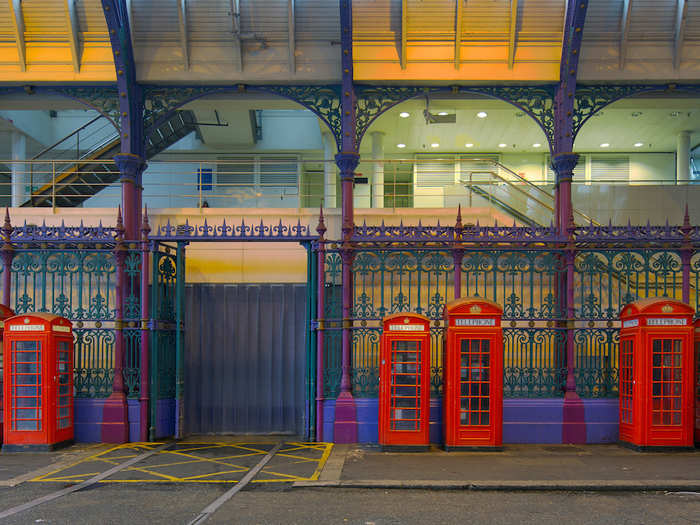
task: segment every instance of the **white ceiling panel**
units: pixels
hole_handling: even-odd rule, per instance
[[[561,0],[519,0],[518,7],[518,40],[525,41],[546,41],[561,40],[563,31],[565,8],[565,3]]]
[[[179,40],[179,30],[178,5],[175,0],[132,0],[132,17],[131,21],[134,38],[138,41],[165,41],[170,42]]]
[[[295,0],[295,23],[296,37],[297,41],[331,41],[338,42],[340,39],[340,31],[339,0]]]
[[[231,0],[189,0],[186,5],[187,23],[189,39],[193,42],[210,42],[231,41],[233,37],[233,21],[231,7]]]
[[[630,17],[630,31],[629,36],[630,40],[656,41],[661,40],[673,40],[676,12],[677,0],[632,0],[632,7]]]
[[[353,36],[356,41],[379,41],[394,40],[401,37],[401,0],[353,0]]]
[[[408,38],[422,40],[450,40],[454,39],[455,31],[455,10],[456,12],[455,0],[408,0],[406,17]]]
[[[63,1],[53,0],[25,0],[21,3],[23,16],[25,27],[25,38],[27,42],[50,42],[58,40],[67,42],[68,30],[66,14]]]
[[[76,11],[82,38],[85,41],[109,41],[109,36],[106,21],[100,0],[76,0]]]
[[[242,33],[253,33],[260,36],[269,41],[282,41],[287,42],[288,38],[288,0],[240,0],[240,21]]]
[[[622,12],[624,5],[624,0],[590,0],[587,10],[583,37],[584,41],[593,40],[619,40],[621,32],[621,24]]]

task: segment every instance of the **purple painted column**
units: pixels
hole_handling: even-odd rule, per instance
[[[320,209],[319,220],[316,230],[319,235],[317,257],[318,257],[317,304],[317,327],[316,382],[316,441],[319,442],[323,441],[323,412],[324,390],[324,357],[325,301],[325,254],[324,235],[327,230],[324,221],[322,206]]]
[[[141,312],[140,357],[140,387],[139,392],[140,424],[139,439],[144,442],[148,441],[149,387],[150,372],[149,367],[149,344],[150,340],[149,325],[150,312],[149,307],[149,251],[148,236],[151,230],[148,220],[147,207],[143,215],[143,223],[141,229],[141,285],[140,290]]]
[[[122,153],[114,157],[115,162],[120,171],[120,181],[122,185],[122,203],[125,232],[125,239],[128,241],[135,241],[139,239],[139,230],[141,221],[142,179],[142,173],[146,166],[142,158],[137,155]]]
[[[124,241],[124,228],[122,220],[121,209],[119,209],[117,220],[117,237],[114,252],[116,272],[115,307],[115,339],[113,356],[114,362],[113,368],[114,373],[112,393],[105,401],[103,407],[102,430],[102,441],[110,443],[126,443],[129,437],[128,410],[123,376],[124,356],[123,309],[125,283],[126,281],[124,264],[127,251]]]
[[[464,251],[461,246],[462,234],[463,226],[461,212],[461,203],[458,207],[458,212],[454,230],[454,240],[453,259],[454,267],[453,265],[454,281],[454,298],[456,299],[461,297],[462,280],[461,267],[464,254]]]
[[[357,443],[357,429],[356,406],[351,391],[352,343],[352,333],[353,279],[352,268],[354,257],[352,238],[354,231],[353,192],[354,171],[359,162],[359,154],[341,152],[336,157],[336,162],[340,170],[342,193],[342,237],[341,250],[342,272],[342,315],[342,372],[339,396],[336,401],[335,410],[334,439],[335,443]]]
[[[11,236],[13,229],[10,221],[9,210],[6,208],[5,220],[2,229],[2,245],[0,248],[0,257],[2,258],[3,266],[2,291],[2,303],[9,308],[11,308],[11,267],[14,256],[14,249],[11,243]]]

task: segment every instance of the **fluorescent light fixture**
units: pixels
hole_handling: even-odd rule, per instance
[[[397,148],[405,148],[406,146],[407,145],[403,143],[399,143],[398,145],[397,143]]]
[[[504,143],[501,143],[497,145],[499,146],[497,147],[502,148],[504,148],[508,145]]]
[[[634,144],[634,147],[638,148],[643,146],[645,144],[641,142],[638,142]]]
[[[448,112],[444,111],[442,111],[437,114],[440,116],[444,116],[448,115]]]
[[[467,148],[471,148],[475,145],[472,143],[466,143],[465,146]]]
[[[489,115],[486,112],[482,111],[481,111],[477,113],[477,117],[482,119],[487,117]]]
[[[433,148],[437,148],[441,145],[438,143],[431,143],[431,147]]]
[[[601,143],[600,146],[602,148],[606,148],[610,147],[610,144],[608,143]]]
[[[402,118],[408,118],[410,115],[410,113],[406,112],[402,112],[398,115]]]
[[[541,144],[539,143],[534,143],[532,146],[535,148],[537,148],[541,147]]]

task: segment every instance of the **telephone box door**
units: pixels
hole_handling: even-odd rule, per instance
[[[394,314],[384,318],[381,345],[380,384],[379,441],[384,449],[421,450],[428,448],[429,444],[430,347],[430,320],[419,314]]]
[[[493,448],[502,446],[502,404],[503,346],[501,324],[502,309],[495,303],[479,298],[466,298],[456,300],[446,305],[447,334],[445,351],[444,400],[445,447],[449,450],[463,448]]]
[[[695,322],[694,333],[694,342],[695,364],[695,416],[694,441],[696,445],[700,444],[700,318]]]

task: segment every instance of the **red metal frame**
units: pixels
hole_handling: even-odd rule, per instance
[[[379,443],[386,448],[429,448],[430,374],[430,321],[427,317],[417,314],[402,313],[389,315],[383,319],[383,331],[380,350],[379,428]]]
[[[4,403],[2,402],[4,390],[3,383],[3,365],[2,367],[3,360],[2,356],[3,354],[2,345],[4,326],[4,320],[15,315],[13,310],[3,304],[0,304],[0,444],[3,440],[3,415],[4,409],[3,407]]]
[[[444,362],[444,397],[443,401],[445,446],[447,450],[462,448],[493,448],[502,446],[503,388],[503,340],[501,324],[502,308],[497,303],[477,297],[467,297],[450,302],[445,307],[445,319],[447,324]]]
[[[694,411],[695,417],[694,438],[695,444],[700,444],[700,319],[695,321],[694,334],[694,342],[695,364],[695,407]]]
[[[639,447],[690,447],[693,443],[693,430],[695,423],[693,412],[695,391],[694,376],[693,320],[694,309],[682,302],[666,298],[650,298],[631,303],[624,308],[621,315],[622,326],[620,336],[620,441]]]
[[[17,448],[52,448],[58,445],[72,442],[74,433],[73,394],[73,340],[71,322],[63,317],[44,313],[34,313],[15,316],[5,320],[4,347],[5,362],[4,373],[4,449]]]

